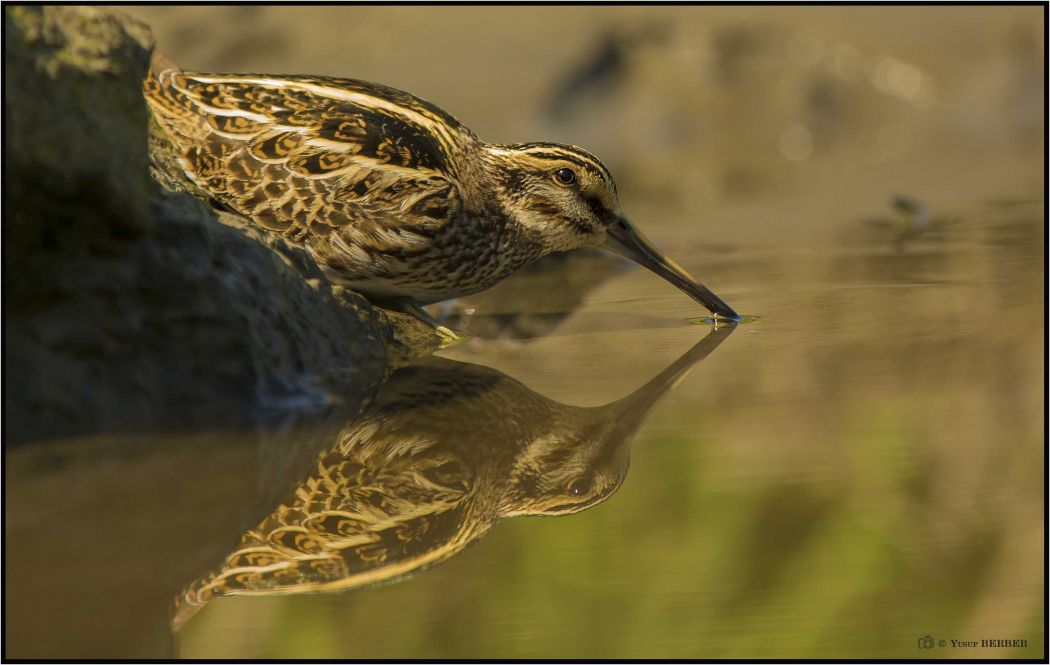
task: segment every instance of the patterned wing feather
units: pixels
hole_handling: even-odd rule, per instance
[[[395,248],[404,254],[420,248],[463,209],[457,184],[458,155],[477,139],[468,129],[436,107],[398,90],[359,81],[315,77],[195,74],[169,69],[147,77],[143,89],[154,114],[182,155],[184,167],[190,177],[221,203],[294,241],[308,243],[321,263],[337,272],[381,276],[397,269],[381,260],[384,251]]]
[[[242,537],[239,547],[217,568],[190,586],[177,599],[172,624],[176,631],[212,598],[227,595],[287,593],[352,588],[386,581],[426,567],[452,556],[488,528],[484,522],[468,519],[474,479],[473,472],[452,454],[433,450],[430,441],[407,440],[385,430],[379,422],[366,420],[347,433],[339,443],[320,457],[315,471],[301,484],[292,497]]]

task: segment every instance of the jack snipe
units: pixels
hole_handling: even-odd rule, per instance
[[[739,319],[733,309],[647,241],[622,213],[611,174],[597,158],[578,147],[548,143],[489,145],[446,112],[405,92],[363,81],[304,76],[188,73],[155,56],[153,68],[144,83],[145,96],[156,118],[180,153],[187,175],[220,204],[307,249],[330,280],[362,293],[377,304],[411,313],[436,326],[420,306],[485,290],[520,268],[545,254],[596,245],[620,253],[668,280],[720,317]]]
[[[631,440],[655,404],[734,331],[734,323],[712,331],[691,349],[631,395],[601,407],[577,407],[554,402],[494,369],[436,357],[395,371],[366,410],[346,424],[293,492],[255,527],[244,533],[239,544],[221,564],[177,595],[171,626],[177,631],[212,598],[231,595],[265,595],[351,589],[395,580],[446,560],[477,540],[504,517],[565,515],[583,511],[607,499],[622,485],[628,468]]]

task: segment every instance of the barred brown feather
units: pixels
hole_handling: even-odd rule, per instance
[[[490,201],[480,192],[499,193],[486,182],[484,146],[469,129],[430,103],[395,89],[362,81],[302,76],[200,74],[168,69],[149,75],[143,88],[154,114],[182,155],[187,174],[218,201],[272,231],[301,239],[331,278],[378,297],[408,296],[423,303],[483,290],[546,251],[543,242],[511,223],[500,201]]]

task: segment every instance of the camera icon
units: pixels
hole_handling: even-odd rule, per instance
[[[922,637],[918,638],[918,649],[933,649],[935,642],[931,635],[927,635]]]

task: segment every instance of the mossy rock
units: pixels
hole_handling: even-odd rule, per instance
[[[363,297],[328,283],[308,255],[238,217],[218,213],[175,179],[162,177],[174,162],[163,141],[152,135],[141,87],[153,45],[148,27],[115,13],[91,7],[9,7],[5,9],[5,117],[7,125],[8,205],[4,219],[5,441],[14,443],[80,433],[129,429],[245,427],[256,423],[269,412],[339,403],[351,410],[368,398],[390,367],[437,347],[438,337],[418,321],[373,307]]]

